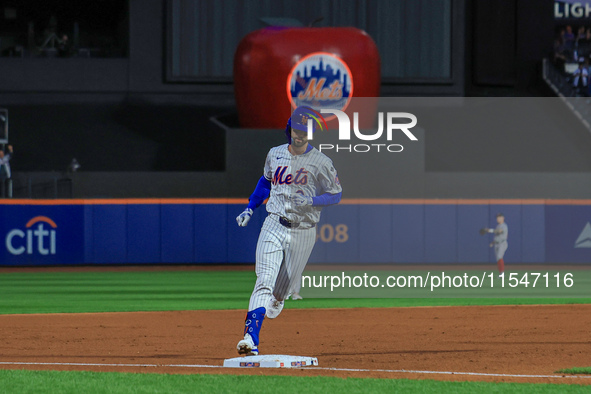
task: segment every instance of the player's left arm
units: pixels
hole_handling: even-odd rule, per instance
[[[325,206],[338,204],[340,202],[342,195],[342,188],[335,168],[334,167],[332,162],[328,162],[327,165],[322,168],[318,176],[318,181],[322,188],[323,193],[317,196],[312,197],[312,206]]]
[[[319,196],[312,197],[312,204],[310,205],[317,206],[325,206],[338,204],[340,201],[342,196],[342,192],[339,192],[334,194],[330,193],[325,193]]]
[[[321,190],[321,194],[316,196],[306,196],[302,194],[296,193],[291,196],[292,202],[297,206],[325,206],[338,204],[340,202],[342,195],[342,189],[335,169],[331,161],[327,165],[319,168],[319,172],[316,176],[318,184],[318,189]]]

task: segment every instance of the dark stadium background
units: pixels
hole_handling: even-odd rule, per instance
[[[252,1],[104,0],[89,2],[46,0],[6,0],[0,32],[0,106],[10,111],[10,142],[16,150],[13,166],[16,198],[45,183],[35,193],[41,197],[52,197],[51,183],[67,175],[67,167],[75,157],[82,167],[72,177],[72,198],[112,197],[201,197],[214,196],[245,197],[257,178],[236,180],[230,175],[235,167],[249,166],[256,175],[263,164],[239,153],[244,149],[259,157],[282,136],[262,132],[237,140],[209,118],[215,117],[229,128],[238,128],[232,77],[232,59],[238,41],[249,32],[265,26],[260,17],[295,18],[304,24],[323,16],[317,26],[355,26],[364,29],[376,40],[382,60],[381,96],[481,96],[546,97],[557,96],[542,79],[542,59],[551,55],[556,28],[553,0],[472,0],[344,1],[256,2]],[[587,130],[578,124],[560,131],[550,128],[516,134],[499,130],[495,138],[459,130],[456,135],[426,132],[425,165],[426,171],[507,171],[591,172],[591,161],[570,153],[590,151],[591,145]],[[67,34],[72,45],[66,54],[35,51],[52,27],[58,35]],[[179,31],[195,40],[181,40]],[[33,21],[34,43],[28,32]],[[466,154],[478,146],[478,155]],[[555,147],[544,157],[549,145]]]

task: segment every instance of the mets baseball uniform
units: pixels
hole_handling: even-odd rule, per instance
[[[494,248],[495,254],[497,261],[503,258],[508,246],[507,240],[508,236],[508,228],[507,224],[503,222],[497,225],[494,231]]]
[[[488,232],[493,233],[494,237],[493,241],[490,246],[494,247],[495,255],[500,276],[504,275],[504,255],[508,247],[508,226],[505,222],[504,214],[498,213],[496,216],[498,224],[495,229],[488,229]]]
[[[264,318],[276,318],[282,309],[284,301],[293,291],[307,263],[316,239],[316,225],[319,221],[322,207],[340,202],[342,189],[332,162],[328,157],[307,143],[307,138],[302,138],[307,144],[304,152],[300,154],[292,153],[290,137],[288,133],[289,144],[280,145],[271,149],[266,158],[263,175],[250,199],[248,208],[236,220],[241,227],[247,223],[254,209],[268,196],[266,207],[268,215],[263,224],[259,237],[256,250],[256,270],[257,279],[249,303],[244,332],[245,339],[238,343],[239,354],[254,355],[258,354],[259,332]],[[295,110],[287,127],[302,131],[306,122],[297,116],[306,110]],[[294,117],[298,119],[300,123],[295,122]]]

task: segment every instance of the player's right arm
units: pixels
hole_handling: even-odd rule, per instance
[[[254,191],[251,195],[249,199],[249,203],[247,207],[236,219],[239,226],[246,227],[252,215],[254,210],[258,207],[268,198],[270,193],[271,185],[270,181],[265,178],[263,175],[259,180],[256,187]]]
[[[500,235],[504,233],[505,232],[504,225],[498,225],[496,229],[494,230],[494,234],[496,235]]]
[[[271,183],[265,176],[261,176],[254,191],[251,195],[249,199],[249,203],[247,208],[248,208],[254,211],[257,208],[269,197],[271,189]]]
[[[504,224],[503,222],[495,231],[495,240],[499,242],[502,242],[507,240],[508,234],[508,227],[505,222]]]
[[[246,227],[255,209],[257,208],[269,197],[271,189],[271,177],[270,154],[268,154],[265,165],[264,175],[260,178],[254,191],[249,198],[249,203],[247,207],[236,219],[239,226]]]

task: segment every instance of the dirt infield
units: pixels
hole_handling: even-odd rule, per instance
[[[493,381],[591,384],[591,379],[583,377],[564,378],[554,372],[562,368],[591,366],[591,305],[531,306],[495,306],[331,309],[315,310],[289,309],[289,304],[278,319],[265,321],[262,336],[261,353],[317,356],[322,369],[277,370],[273,369],[239,369],[219,368],[225,358],[237,357],[235,346],[241,335],[244,311],[202,311],[22,315],[0,315],[0,368],[178,373],[240,374],[437,379],[464,381]]]

